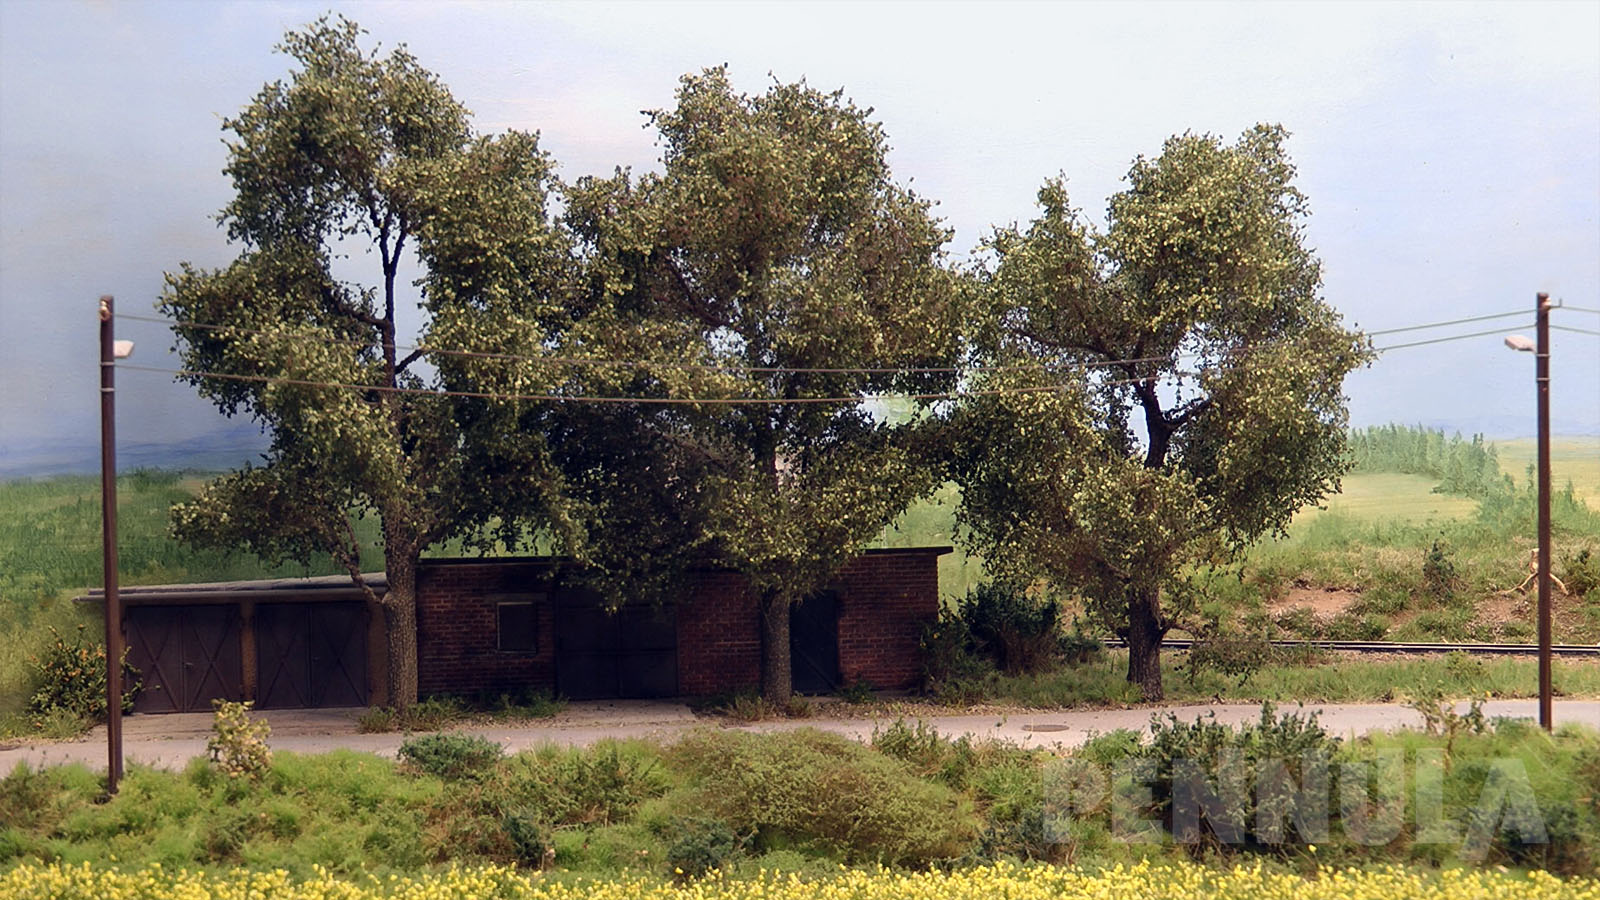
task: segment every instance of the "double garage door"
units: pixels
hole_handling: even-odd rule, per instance
[[[287,708],[361,706],[367,704],[367,612],[363,603],[258,603],[248,630],[235,605],[138,606],[128,609],[125,618],[129,663],[140,672],[143,685],[134,705],[137,712],[210,711],[212,699],[240,700],[246,696],[246,659],[254,658],[250,679],[259,708]]]

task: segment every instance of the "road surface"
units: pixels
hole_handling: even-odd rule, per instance
[[[668,739],[693,728],[720,727],[759,732],[811,727],[864,740],[897,717],[893,714],[870,717],[835,717],[826,713],[816,718],[737,724],[723,719],[699,717],[681,704],[654,701],[574,702],[554,718],[516,725],[492,724],[458,729],[498,742],[510,752],[546,744],[587,745],[605,738],[642,737]],[[1004,739],[1021,745],[1071,748],[1095,734],[1122,728],[1147,730],[1152,714],[1169,712],[1188,722],[1213,712],[1220,722],[1241,723],[1255,720],[1261,711],[1258,704],[1222,704],[1120,709],[1036,710],[921,717],[943,735]],[[277,750],[313,754],[343,748],[393,757],[406,734],[357,734],[356,721],[363,709],[279,710],[254,713],[271,724],[270,745]],[[124,719],[124,756],[127,763],[176,769],[205,754],[211,714],[132,715]],[[0,742],[0,774],[9,773],[20,761],[36,767],[77,761],[103,770],[108,758],[103,726],[76,741],[27,744]],[[1389,704],[1320,704],[1303,707],[1320,713],[1322,724],[1332,733],[1343,736],[1422,725],[1422,716],[1407,707]],[[1556,702],[1555,723],[1577,722],[1600,729],[1600,700]],[[1489,717],[1537,718],[1535,699],[1486,702],[1484,710]]]

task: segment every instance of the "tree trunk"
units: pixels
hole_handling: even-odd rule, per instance
[[[1129,652],[1129,664],[1127,680],[1140,688],[1145,700],[1155,701],[1164,699],[1160,661],[1160,645],[1167,630],[1166,624],[1161,620],[1159,606],[1159,589],[1129,592],[1129,626],[1127,637]]]
[[[398,711],[406,710],[418,700],[417,632],[416,627],[416,581],[417,557],[410,554],[398,554],[387,559],[388,588],[383,600],[387,640],[387,660],[389,675],[389,690],[388,705]]]
[[[790,645],[790,604],[787,597],[776,591],[768,591],[761,598],[761,618],[762,632],[761,665],[762,695],[767,702],[780,710],[786,707],[792,695],[792,677]]]

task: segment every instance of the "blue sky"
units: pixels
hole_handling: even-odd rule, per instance
[[[1076,204],[1097,221],[1135,155],[1156,153],[1167,135],[1188,130],[1233,137],[1256,121],[1282,122],[1314,212],[1307,234],[1325,264],[1325,296],[1353,324],[1376,330],[1529,308],[1540,289],[1579,307],[1600,308],[1600,4],[919,4],[88,3],[0,0],[0,472],[41,458],[94,457],[97,423],[94,298],[112,292],[123,313],[150,314],[165,272],[183,261],[218,267],[234,255],[213,217],[229,196],[219,124],[289,66],[272,48],[285,32],[333,8],[360,22],[383,47],[405,42],[470,107],[479,130],[537,129],[566,177],[653,166],[657,152],[640,111],[669,105],[678,75],[726,61],[743,88],[759,92],[770,77],[844,90],[885,124],[896,176],[932,199],[955,232],[951,253],[963,257],[993,225],[1027,219],[1043,179],[1064,172]],[[1510,437],[1532,433],[1532,358],[1509,352],[1496,335],[1392,352],[1346,382],[1356,423],[1422,422]],[[126,445],[197,442],[231,426],[184,387],[157,373],[119,375],[119,439]],[[1558,432],[1600,434],[1600,338],[1556,332],[1553,404]],[[137,363],[170,367],[170,337],[160,325],[121,322],[118,335],[138,341]],[[1376,340],[1381,344],[1487,329],[1521,330],[1523,321],[1511,319]],[[1552,321],[1597,331],[1600,317],[1561,310]]]

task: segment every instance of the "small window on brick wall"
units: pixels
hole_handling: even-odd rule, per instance
[[[537,606],[531,601],[512,601],[497,603],[498,650],[509,652],[536,652],[538,647],[538,627]]]

